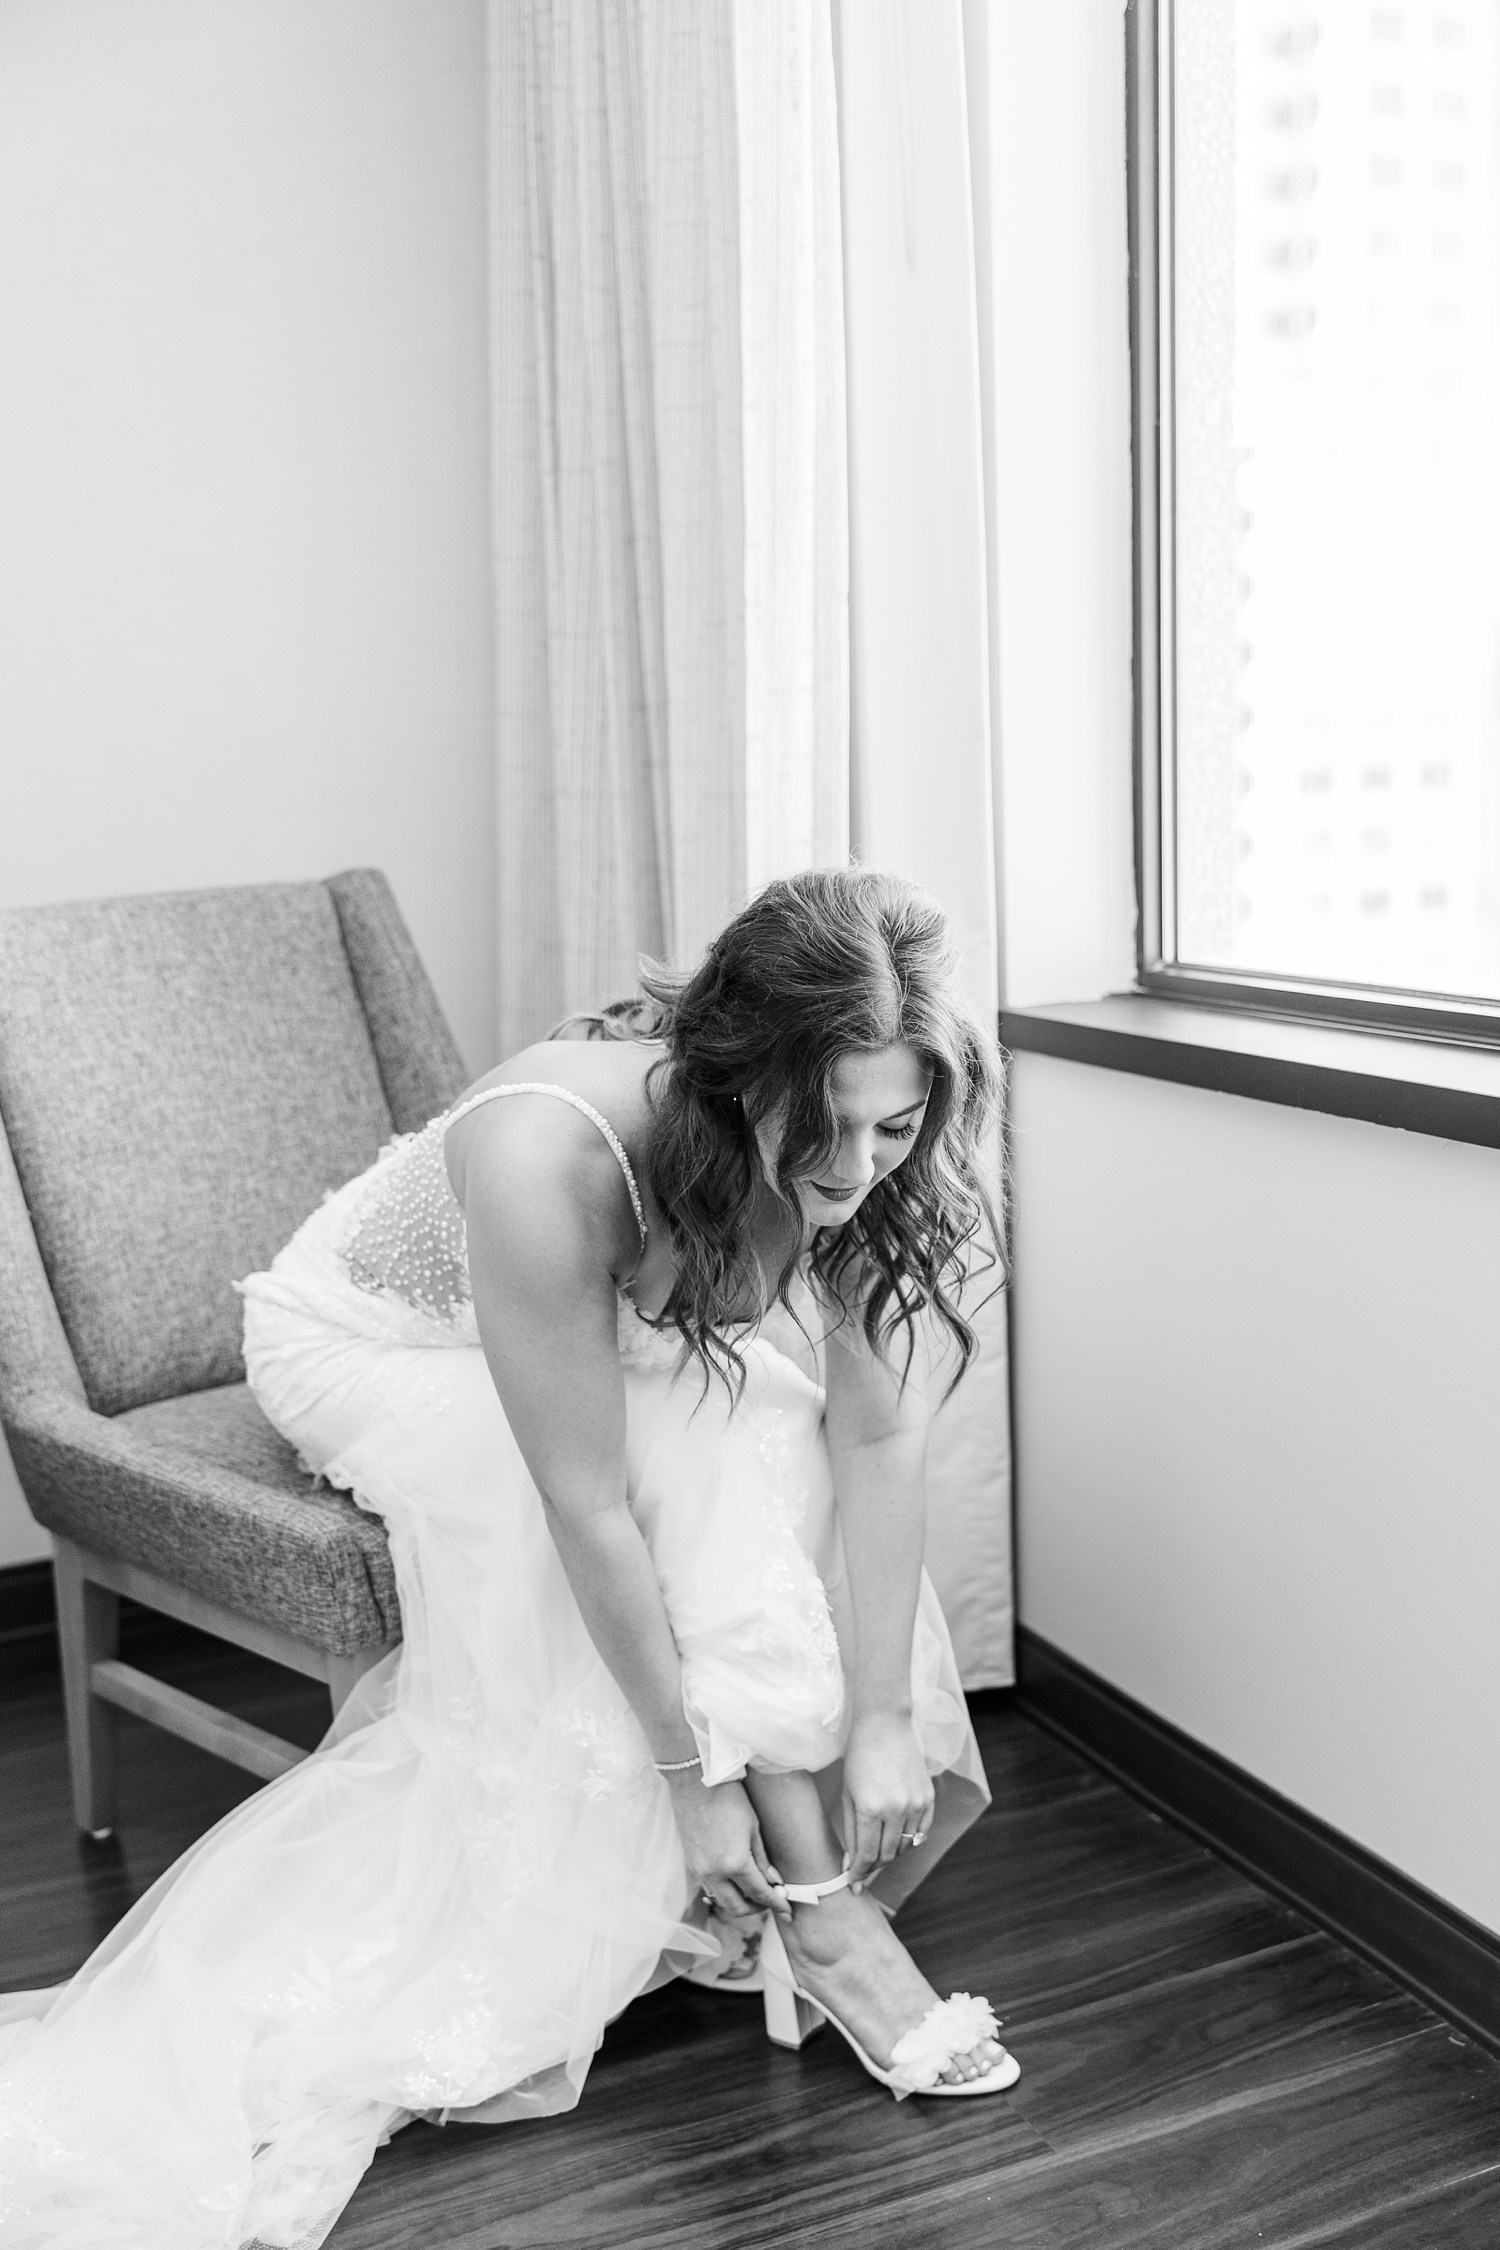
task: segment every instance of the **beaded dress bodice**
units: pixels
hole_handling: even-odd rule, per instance
[[[539,1081],[491,1086],[434,1119],[419,1132],[392,1143],[369,1175],[341,1255],[351,1282],[369,1295],[396,1299],[422,1317],[450,1332],[453,1341],[476,1342],[465,1218],[449,1180],[445,1158],[445,1134],[462,1117],[489,1101],[521,1094],[546,1094],[564,1101],[588,1118],[608,1143],[624,1175],[644,1250],[648,1232],[638,1186],[623,1144],[602,1114],[573,1090]],[[653,1328],[622,1291],[619,1301],[619,1340],[622,1357],[634,1364],[676,1367],[682,1350],[678,1334]]]

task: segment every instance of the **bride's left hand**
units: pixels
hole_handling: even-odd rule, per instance
[[[930,1831],[934,1808],[934,1787],[911,1719],[896,1713],[875,1712],[855,1719],[845,1754],[843,1778],[843,1825],[853,1881],[862,1883],[876,1867],[893,1862],[905,1843]]]

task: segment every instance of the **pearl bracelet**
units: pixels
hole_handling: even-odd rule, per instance
[[[660,1761],[653,1761],[657,1771],[663,1774],[682,1772],[703,1765],[700,1755],[685,1760],[676,1762]]]

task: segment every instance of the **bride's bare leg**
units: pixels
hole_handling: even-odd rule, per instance
[[[781,1927],[798,1981],[845,2023],[875,2060],[887,2068],[895,2041],[921,2020],[938,1995],[923,1977],[873,1897],[845,1889],[812,1906],[795,1905],[792,1922]],[[826,1881],[842,1870],[844,1851],[828,1824],[813,1778],[807,1773],[768,1775],[751,1771],[746,1781],[771,1862],[785,1881],[804,1884]],[[1000,2059],[1003,2049],[988,2041],[955,2061],[942,2075],[951,2082],[976,2078]]]

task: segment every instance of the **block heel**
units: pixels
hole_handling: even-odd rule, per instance
[[[825,2024],[826,2016],[818,2004],[795,1989],[793,1985],[773,1975],[766,1975],[763,1991],[767,2037],[771,2042],[792,2049],[798,2049]]]

